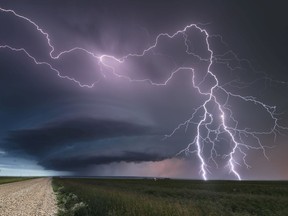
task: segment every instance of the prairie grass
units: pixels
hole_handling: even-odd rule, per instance
[[[0,177],[0,184],[10,183],[15,182],[27,180],[31,179],[33,178],[18,177]]]
[[[81,208],[69,212],[69,208],[63,213],[58,215],[71,215],[92,216],[96,215],[107,216],[168,216],[202,215],[209,216],[231,215],[238,216],[253,215],[270,216],[277,215],[281,216],[288,215],[288,182],[255,182],[244,181],[240,182],[232,181],[197,181],[164,179],[155,181],[148,179],[73,179],[53,178],[53,184],[55,188],[61,188],[61,193],[58,193],[58,197],[72,196],[71,193],[78,197],[76,203],[83,203]],[[75,206],[75,202],[69,206]]]

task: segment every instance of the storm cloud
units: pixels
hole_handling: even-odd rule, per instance
[[[152,129],[147,126],[139,125],[127,122],[105,119],[79,118],[75,119],[66,120],[50,123],[38,128],[18,130],[10,132],[8,136],[5,140],[6,142],[5,149],[10,150],[22,151],[37,157],[41,157],[56,148],[60,148],[68,144],[79,143],[79,142],[83,143],[91,141],[96,141],[101,139],[118,137],[137,136],[153,134]]]
[[[51,50],[44,35],[39,32],[35,26],[8,13],[0,13],[0,45],[6,44],[18,48],[23,47],[39,61],[46,61],[62,73],[62,79],[46,65],[38,65],[22,51],[14,52],[5,48],[0,48],[0,166],[6,166],[18,170],[35,166],[43,171],[69,171],[73,174],[97,175],[108,174],[142,175],[139,168],[149,176],[149,169],[153,175],[157,175],[157,171],[162,170],[161,176],[170,175],[177,177],[202,178],[199,174],[199,159],[196,154],[181,154],[185,160],[176,155],[193,141],[197,129],[193,121],[187,121],[206,97],[190,84],[193,77],[202,90],[207,92],[216,81],[207,72],[209,54],[203,32],[191,29],[172,40],[162,36],[157,46],[147,51],[145,57],[137,56],[155,42],[156,36],[162,32],[172,34],[184,28],[187,24],[196,23],[207,30],[211,36],[209,41],[214,52],[214,63],[210,68],[219,80],[219,86],[233,93],[245,96],[250,95],[267,104],[277,106],[277,112],[283,113],[278,123],[287,126],[287,61],[287,40],[288,36],[286,7],[269,1],[232,2],[228,0],[150,1],[112,0],[106,1],[78,0],[49,1],[25,0],[20,1],[0,0],[0,7],[13,10],[32,19],[47,32],[55,49],[52,53],[54,57],[62,51],[77,47],[86,49],[98,56],[104,54],[117,58],[104,58],[102,63],[82,50],[66,54],[56,59],[51,58]],[[263,136],[264,145],[269,147],[266,152],[271,161],[266,161],[262,151],[258,152],[254,149],[260,146],[256,142],[252,143],[246,159],[253,169],[247,171],[244,166],[239,168],[244,177],[249,179],[268,179],[274,176],[280,179],[287,178],[287,157],[283,156],[287,149],[287,141],[282,137],[276,139],[272,136]],[[233,117],[238,120],[237,126],[242,130],[269,131],[273,122],[265,110],[258,105],[228,96],[219,88],[214,90],[219,101],[233,111]],[[211,172],[226,174],[219,178],[231,178],[227,172],[227,157],[221,157],[234,146],[228,141],[229,137],[222,136],[215,148],[222,156],[214,155],[220,166],[219,170],[210,158],[209,152],[214,146],[207,144],[203,149],[205,158],[211,166]],[[165,86],[151,85],[151,82],[164,83],[170,76],[172,71],[181,66],[193,67],[195,74],[188,70],[180,70]],[[211,113],[217,117],[211,125],[204,125],[213,130],[212,135],[217,129],[217,121],[221,120],[213,103],[208,103]],[[132,79],[147,80],[144,82],[135,82],[115,75],[110,67],[105,67],[103,63],[115,67],[119,75],[128,76]],[[94,85],[93,88],[80,87],[79,83],[63,78],[65,75],[78,80],[82,84]],[[126,59],[124,63],[114,60],[130,53],[137,54]],[[202,109],[193,120],[197,121],[204,116]],[[173,132],[175,136],[165,139],[165,135]],[[234,121],[229,121],[231,128],[235,126]],[[244,153],[240,152],[236,157],[242,157]],[[195,149],[191,146],[190,150],[195,153]],[[180,124],[179,130],[173,131]],[[270,82],[273,78],[278,82]],[[245,142],[250,140],[243,138]]]
[[[63,157],[57,158],[49,158],[49,160],[40,161],[39,164],[48,169],[55,170],[81,171],[81,170],[89,168],[89,166],[106,164],[124,162],[130,162],[137,163],[151,161],[149,162],[161,161],[168,158],[155,153],[133,152],[126,151],[116,155],[112,155],[86,156],[86,155],[70,157],[68,158]]]

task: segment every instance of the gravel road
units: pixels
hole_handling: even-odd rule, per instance
[[[52,189],[51,182],[51,178],[41,178],[29,180],[13,183],[4,184],[0,185],[0,215],[3,216],[52,216],[56,215],[57,211],[57,207],[56,198]]]

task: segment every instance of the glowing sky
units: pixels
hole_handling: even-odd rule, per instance
[[[250,3],[232,3],[228,1],[163,1],[138,3],[134,1],[60,1],[41,2],[37,1],[0,1],[0,7],[13,10],[32,20],[48,33],[56,54],[79,46],[97,56],[105,54],[106,58],[95,58],[85,52],[73,52],[55,60],[49,56],[51,49],[45,37],[30,23],[10,13],[0,13],[0,68],[0,106],[1,129],[0,134],[0,175],[32,175],[69,174],[76,175],[155,176],[181,178],[203,178],[203,170],[195,145],[188,149],[193,153],[176,155],[188,146],[197,134],[193,122],[199,122],[203,114],[199,112],[187,130],[181,128],[175,131],[178,125],[190,118],[192,113],[205,102],[206,98],[197,91],[208,92],[215,83],[214,74],[219,82],[219,90],[215,94],[227,116],[227,126],[235,127],[235,121],[229,117],[231,110],[238,123],[236,129],[250,131],[270,131],[275,123],[269,114],[273,105],[277,106],[277,124],[287,126],[288,97],[287,52],[288,20],[282,5],[272,5],[268,2]],[[245,179],[288,179],[287,158],[288,148],[286,130],[281,127],[267,135],[260,134],[261,145],[259,150],[258,137],[245,137],[247,133],[238,139],[250,144],[233,155],[233,162],[238,172],[232,172],[229,156],[234,146],[228,134],[222,134],[226,125],[222,126],[216,149],[206,140],[200,150],[207,166],[203,169],[211,179],[236,179],[238,173]],[[172,38],[164,36],[154,49],[142,58],[131,56],[123,63],[118,60],[132,53],[137,55],[154,44],[159,33],[172,34],[195,22],[200,28],[192,28]],[[215,128],[222,118],[216,104],[209,101],[207,108],[211,115],[217,116],[208,128]],[[211,52],[205,40],[206,29],[210,36],[209,44],[213,53],[212,75],[207,74]],[[23,48],[44,65],[37,65],[24,53],[9,49],[4,44],[17,49]],[[188,70],[182,70],[172,77],[171,72],[180,67],[193,67],[195,76]],[[226,90],[232,94],[244,96],[248,102],[237,97],[227,99]],[[199,84],[199,89],[192,86],[192,81]],[[165,82],[165,86],[151,85]],[[170,133],[174,134],[168,139],[164,139]],[[208,136],[204,130],[200,136]],[[266,110],[262,103],[270,106]],[[263,153],[262,145],[267,147]]]

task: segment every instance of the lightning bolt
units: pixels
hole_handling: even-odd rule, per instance
[[[194,154],[198,157],[200,164],[199,170],[203,179],[207,180],[210,173],[209,165],[212,161],[218,168],[217,158],[220,157],[227,159],[226,166],[229,171],[239,180],[241,180],[241,176],[237,169],[242,163],[248,168],[250,167],[246,161],[247,151],[251,149],[262,151],[264,156],[268,159],[266,149],[272,147],[263,145],[261,135],[274,135],[274,140],[278,134],[282,134],[282,130],[287,130],[288,128],[281,125],[277,117],[276,106],[271,106],[264,103],[252,96],[244,96],[228,91],[226,87],[230,85],[237,88],[244,88],[254,83],[242,83],[238,80],[233,80],[230,82],[222,84],[216,75],[212,70],[212,65],[217,64],[223,64],[232,71],[238,68],[230,65],[231,60],[236,60],[239,64],[243,61],[250,63],[248,60],[240,59],[235,53],[230,50],[223,54],[215,54],[211,47],[211,40],[214,38],[220,38],[221,43],[227,46],[220,35],[210,35],[206,29],[202,28],[203,24],[191,24],[173,34],[161,33],[157,36],[154,43],[146,49],[139,53],[131,53],[120,58],[110,55],[97,55],[86,49],[79,47],[75,47],[55,54],[55,48],[52,43],[49,34],[33,21],[27,17],[19,14],[10,9],[5,9],[0,7],[0,12],[15,16],[31,24],[38,32],[44,36],[50,49],[49,54],[51,62],[57,60],[63,56],[75,52],[83,52],[95,59],[100,67],[103,78],[107,78],[102,71],[104,68],[118,78],[124,79],[130,82],[146,82],[156,86],[166,86],[173,78],[175,74],[184,71],[190,71],[192,75],[192,86],[205,99],[203,103],[192,112],[191,117],[178,125],[175,128],[170,134],[165,135],[165,139],[172,137],[177,131],[183,129],[187,132],[192,125],[195,129],[195,135],[191,142],[183,149],[176,154],[176,156],[183,154]],[[180,66],[169,72],[170,76],[162,82],[156,82],[150,79],[134,79],[127,75],[120,74],[110,61],[119,64],[124,64],[128,59],[144,57],[153,51],[159,44],[162,39],[167,38],[172,40],[182,35],[186,49],[185,51],[187,55],[192,56],[202,62],[208,63],[207,70],[205,75],[200,81],[196,81],[197,70],[192,67]],[[273,123],[271,128],[266,131],[257,131],[246,128],[240,128],[237,119],[233,116],[233,111],[229,105],[229,100],[232,98],[238,99],[244,102],[253,104],[256,108],[265,111]],[[45,66],[56,73],[59,78],[66,79],[75,83],[81,87],[93,88],[97,81],[89,85],[81,82],[73,77],[65,76],[49,62],[40,61],[32,55],[23,47],[15,47],[5,44],[0,44],[0,48],[22,53],[31,59],[35,64]],[[209,54],[206,58],[190,51],[190,42],[187,31],[194,30],[204,36],[206,49]],[[221,140],[227,141],[230,145],[228,153],[220,155],[217,150]],[[204,82],[211,78],[213,84],[207,91],[202,88]],[[227,99],[223,102],[220,97],[219,93]],[[205,154],[205,148],[209,148],[208,157]],[[254,144],[246,143],[249,138]],[[272,80],[265,75],[264,79]]]

